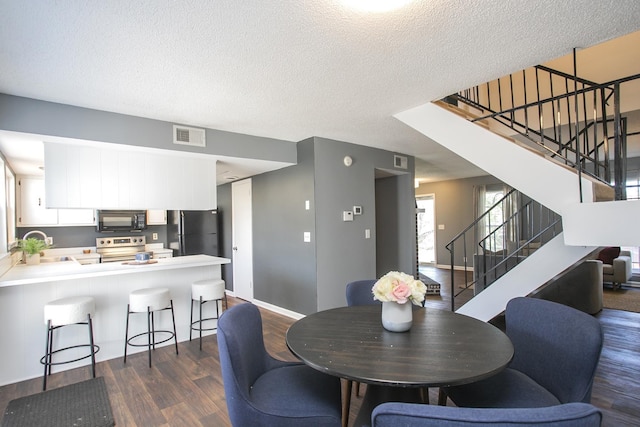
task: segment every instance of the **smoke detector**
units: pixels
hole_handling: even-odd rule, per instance
[[[204,129],[193,128],[184,126],[177,125],[173,125],[173,143],[175,144],[192,146],[197,147],[206,147],[205,133]]]

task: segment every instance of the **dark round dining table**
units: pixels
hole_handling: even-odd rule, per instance
[[[406,332],[391,332],[384,329],[381,322],[381,305],[368,305],[336,308],[311,314],[295,322],[287,331],[286,342],[292,353],[307,365],[327,374],[368,384],[367,389],[356,424],[369,422],[370,413],[376,405],[385,401],[418,401],[416,390],[420,388],[460,385],[487,378],[503,370],[513,358],[513,345],[507,336],[495,326],[467,316],[448,311],[426,308],[414,310],[412,328]]]

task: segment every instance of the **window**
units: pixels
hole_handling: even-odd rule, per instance
[[[6,248],[7,252],[17,242],[16,233],[16,209],[15,205],[16,201],[15,186],[15,176],[9,167],[5,167],[5,175],[6,217],[6,228],[7,232],[6,237],[7,246]]]
[[[505,245],[504,227],[502,227],[506,214],[503,207],[499,207],[491,210],[480,223],[478,231],[478,236],[479,242],[489,236],[489,238],[484,243],[484,247],[488,250],[495,252],[503,250]],[[504,185],[488,185],[478,187],[478,205],[477,214],[479,217],[489,210],[504,197],[505,193]]]
[[[5,171],[5,172],[0,174],[0,200],[4,200],[6,203],[0,203],[0,243],[0,255],[3,255],[7,253],[9,249],[8,228],[7,214],[9,211],[7,203],[7,196],[6,171],[4,159],[0,158],[0,170]]]

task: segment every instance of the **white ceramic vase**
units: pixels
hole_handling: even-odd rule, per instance
[[[404,332],[409,330],[412,325],[413,313],[411,301],[404,304],[400,304],[396,302],[382,302],[382,324],[385,329],[392,332]]]

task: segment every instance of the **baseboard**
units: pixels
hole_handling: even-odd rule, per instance
[[[464,266],[454,266],[454,270],[461,271],[466,271],[473,272],[473,267],[468,266],[467,265],[466,270]],[[435,267],[441,269],[451,269],[451,265],[448,265],[436,264]]]
[[[289,310],[283,308],[272,304],[261,301],[256,299],[246,301],[252,303],[257,306],[293,319],[298,320],[305,317],[305,315]],[[224,292],[229,296],[236,297],[235,292],[228,290]]]

